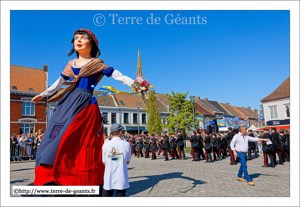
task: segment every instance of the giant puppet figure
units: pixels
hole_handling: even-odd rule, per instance
[[[36,156],[35,177],[34,185],[49,185],[49,183],[56,185],[96,185],[103,185],[104,166],[102,162],[103,128],[103,124],[101,114],[96,100],[93,96],[93,91],[95,87],[104,76],[110,77],[110,76],[126,85],[130,86],[134,81],[130,78],[121,74],[120,72],[104,64],[102,60],[98,58],[101,54],[98,45],[98,40],[94,34],[89,30],[85,29],[80,29],[75,31],[72,41],[73,47],[69,54],[70,57],[76,51],[77,58],[70,60],[58,79],[54,84],[45,91],[32,99],[32,102],[37,103],[44,97],[50,96],[56,92],[62,85],[69,85],[48,100],[47,102],[58,101],[46,129]]]

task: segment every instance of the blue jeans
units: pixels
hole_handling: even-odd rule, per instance
[[[238,152],[237,151],[238,158],[241,165],[238,173],[237,177],[242,178],[242,173],[244,173],[244,177],[247,181],[248,182],[252,181],[251,180],[250,176],[248,175],[247,166],[247,155],[246,153]]]

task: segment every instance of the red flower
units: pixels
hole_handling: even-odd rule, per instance
[[[149,88],[150,84],[149,81],[148,83],[147,81],[146,86],[148,86]]]
[[[138,91],[137,87],[136,89],[135,87],[135,91]]]
[[[146,91],[148,91],[148,88],[146,88]]]
[[[141,86],[143,87],[144,86],[144,82],[142,82]]]

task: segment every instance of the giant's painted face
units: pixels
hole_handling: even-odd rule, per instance
[[[82,52],[86,53],[90,53],[91,49],[91,43],[89,39],[88,35],[84,35],[76,34],[74,37],[74,48],[77,52],[81,53]]]

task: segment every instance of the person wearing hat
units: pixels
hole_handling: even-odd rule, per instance
[[[144,143],[142,138],[141,135],[138,137],[137,143],[138,151],[138,157],[137,155],[138,159],[140,156],[143,157],[143,149]]]
[[[179,159],[181,159],[181,155],[183,155],[183,160],[186,160],[184,149],[184,138],[182,134],[181,135],[181,130],[178,130],[178,135],[176,141],[178,147],[179,155]]]
[[[150,138],[151,147],[152,155],[152,159],[150,160],[152,160],[156,159],[156,155],[157,145],[157,138],[156,140],[155,135],[152,135],[151,140]]]
[[[209,133],[206,133],[205,140],[204,138],[205,146],[205,151],[206,159],[206,163],[210,162],[214,162],[212,160],[211,151],[212,153],[212,149],[211,142],[212,144],[212,139]]]
[[[177,160],[179,157],[177,151],[176,138],[174,133],[171,133],[170,136],[171,137],[170,141],[170,145],[172,157],[172,159],[175,159],[175,156]]]
[[[281,130],[283,131],[280,131],[280,137],[282,145],[282,152],[283,160],[285,163],[285,159],[288,163],[290,159],[289,156],[288,145],[287,140],[285,135],[285,131]]]
[[[220,137],[219,137],[215,134],[214,133],[212,138],[213,150],[213,154],[214,160],[216,160],[216,156],[218,160],[222,160],[220,153]]]
[[[131,153],[132,155],[134,151],[135,156],[137,156],[137,153],[135,149],[136,149],[136,142],[135,137],[130,137],[129,141],[130,140],[129,142],[131,143]]]
[[[116,189],[116,197],[125,197],[126,191],[129,187],[128,170],[127,166],[130,162],[131,158],[131,148],[129,143],[124,141],[121,139],[123,132],[124,127],[119,124],[112,124],[110,129],[112,138],[109,142],[104,143],[102,150],[102,161],[105,166],[104,178],[104,182],[102,196],[105,197],[112,197]]]
[[[205,157],[203,150],[203,139],[201,135],[201,131],[197,131],[197,135],[198,147],[198,153],[199,151],[198,156],[198,160],[200,160],[200,155],[201,157],[204,161]]]
[[[196,135],[196,133],[194,130],[190,139],[191,144],[192,148],[192,157],[193,157],[192,161],[199,161],[199,153],[198,149],[199,147],[198,143],[198,139]]]
[[[130,87],[135,81],[116,70],[104,64],[104,61],[98,58],[101,54],[99,48],[99,42],[94,33],[87,29],[78,29],[73,33],[71,42],[72,46],[68,56],[75,54],[76,58],[70,60],[65,67],[56,82],[42,93],[33,98],[32,102],[36,104],[44,98],[53,95],[47,102],[57,102],[55,109],[49,121],[36,155],[35,176],[34,185],[45,185],[51,182],[57,185],[82,185],[95,186],[103,184],[104,166],[99,158],[102,154],[103,136],[103,124],[101,114],[95,97],[93,97],[93,91],[104,76],[113,78]],[[59,90],[62,85],[68,85],[54,95],[53,94]],[[60,45],[52,46],[61,49]]]
[[[280,138],[278,132],[277,133],[276,128],[272,128],[271,130],[272,132],[271,136],[272,136],[273,149],[274,163],[277,164],[276,158],[276,154],[278,155],[279,159],[279,164],[283,164],[283,160],[281,152],[282,145],[281,144]]]
[[[274,159],[272,151],[273,152],[272,140],[271,142],[272,137],[269,133],[269,130],[268,129],[264,129],[263,133],[263,138],[266,138],[270,140],[267,142],[263,141],[262,143],[263,145],[264,161],[264,165],[261,167],[269,167],[268,161],[268,157],[270,158],[271,166],[272,167],[274,168],[275,166]]]
[[[236,165],[236,158],[234,157],[234,153],[232,151],[231,146],[230,144],[235,134],[232,130],[232,128],[228,128],[228,133],[226,137],[226,140],[228,149],[230,156],[231,159],[229,160],[231,161],[230,165]]]
[[[145,158],[149,158],[149,153],[151,142],[150,143],[150,138],[146,137],[144,139],[144,144],[145,154]]]
[[[249,144],[248,155],[248,159],[251,160],[252,160],[252,154],[251,156],[252,151],[254,152],[255,156],[256,159],[258,156],[256,148],[256,142],[253,142],[249,141],[248,146]],[[248,136],[251,137],[255,137],[253,131],[250,129],[248,132]]]
[[[248,174],[247,167],[247,154],[249,146],[248,147],[248,142],[251,141],[257,142],[258,141],[268,141],[268,139],[263,139],[250,137],[246,135],[246,133],[247,131],[245,126],[240,126],[239,129],[239,133],[234,136],[231,142],[230,146],[233,151],[234,155],[238,158],[241,165],[237,176],[237,180],[239,181],[243,181],[249,183],[247,184],[253,186],[255,185]],[[243,179],[242,174],[244,174],[244,178]]]

